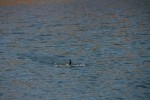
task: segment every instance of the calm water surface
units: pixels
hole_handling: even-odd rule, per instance
[[[75,2],[71,2],[37,5],[24,5],[4,6],[0,7],[0,99],[3,100],[149,100],[150,98],[150,44],[150,2],[147,0],[110,0],[112,1],[104,0],[76,0]],[[68,61],[68,59],[71,59],[74,65],[78,65],[82,64],[86,66],[65,67],[65,65]]]

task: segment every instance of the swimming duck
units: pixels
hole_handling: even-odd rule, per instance
[[[69,58],[69,63],[67,64],[71,65],[72,63],[70,59]]]

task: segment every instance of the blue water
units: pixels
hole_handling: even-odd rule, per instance
[[[150,44],[150,2],[146,0],[95,0],[76,0],[73,2],[65,2],[41,4],[33,4],[5,6],[0,6],[0,99],[3,100],[149,100],[150,98]],[[83,66],[79,66],[67,67],[68,58],[72,60],[73,65],[85,65]]]

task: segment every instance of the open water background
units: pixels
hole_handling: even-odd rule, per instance
[[[33,4],[5,6],[0,6],[0,99],[3,100],[149,100],[150,98],[150,19],[150,4],[149,0],[76,0],[73,2],[65,2],[41,4]],[[72,60],[73,64],[85,64],[85,66],[67,67],[64,65],[68,62],[68,58]]]

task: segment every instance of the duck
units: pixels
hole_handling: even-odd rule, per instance
[[[72,63],[72,62],[70,58],[68,63],[71,67]]]

